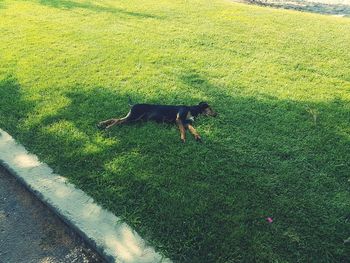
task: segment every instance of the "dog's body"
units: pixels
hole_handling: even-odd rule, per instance
[[[108,129],[114,125],[142,120],[146,121],[151,120],[158,122],[175,123],[179,126],[182,141],[185,142],[185,134],[187,127],[195,137],[196,141],[201,141],[201,138],[197,132],[192,125],[194,118],[201,114],[211,116],[216,116],[216,114],[210,107],[206,102],[202,102],[197,105],[193,106],[179,106],[167,105],[145,104],[140,104],[130,105],[131,109],[128,114],[124,118],[116,119],[110,119],[99,123],[99,127]]]

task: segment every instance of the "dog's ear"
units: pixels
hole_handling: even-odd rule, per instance
[[[209,104],[205,102],[201,102],[198,104],[201,109],[205,109],[209,107]]]

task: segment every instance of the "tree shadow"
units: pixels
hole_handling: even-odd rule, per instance
[[[350,212],[347,184],[350,167],[348,123],[349,113],[346,102],[340,99],[325,103],[310,103],[279,99],[260,94],[255,97],[240,96],[238,87],[234,91],[213,84],[201,74],[193,70],[185,70],[178,77],[184,87],[192,91],[179,98],[177,104],[198,103],[198,94],[208,101],[219,114],[218,118],[199,118],[195,125],[205,141],[201,145],[190,138],[186,144],[180,143],[177,127],[149,122],[118,126],[106,132],[96,129],[95,124],[101,120],[117,116],[124,116],[128,110],[128,94],[137,102],[143,102],[140,93],[125,94],[102,87],[72,87],[69,92],[62,94],[70,103],[42,118],[34,126],[16,126],[33,111],[33,103],[26,101],[17,83],[9,80],[0,85],[0,94],[8,92],[7,85],[15,90],[0,98],[0,112],[9,116],[0,118],[0,124],[12,133],[58,173],[66,177],[104,206],[131,225],[144,237],[173,260],[181,262],[227,262],[234,261],[251,262],[269,260],[305,261],[318,257],[344,262],[350,248],[341,244],[349,225],[345,218]],[[264,221],[268,215],[275,219],[274,224],[269,225]],[[169,93],[163,101],[173,101],[173,94]],[[318,114],[315,122],[309,108]]]
[[[322,14],[335,15],[350,17],[350,5],[342,4],[329,4],[296,0],[283,2],[284,1],[272,1],[252,0],[248,0],[249,3],[264,6],[279,8],[289,9],[307,12],[318,13]]]
[[[95,5],[91,3],[87,2],[83,2],[83,3],[73,1],[65,0],[39,0],[39,3],[47,6],[61,9],[70,10],[78,8],[83,9],[85,9],[94,12],[110,13],[114,14],[118,14],[136,17],[137,18],[144,18],[161,19],[165,18],[160,16],[151,14],[136,12],[127,11],[125,10],[120,8],[108,7],[100,5]]]
[[[244,254],[244,262],[262,261],[257,255],[265,254],[267,262],[276,251],[290,255],[289,260],[294,261],[301,258],[296,254],[312,255],[321,245],[323,238],[310,233],[310,219],[320,226],[316,232],[333,232],[330,242],[320,253],[330,260],[335,258],[343,263],[349,250],[341,245],[341,233],[346,227],[345,219],[350,210],[350,206],[334,205],[340,195],[349,196],[349,192],[342,186],[346,183],[350,169],[349,155],[350,143],[349,125],[350,113],[347,101],[338,98],[326,103],[317,103],[277,99],[273,97],[259,94],[255,97],[239,97],[239,86],[229,93],[227,88],[216,86],[194,70],[186,70],[178,77],[184,84],[205,92],[213,105],[217,105],[216,109],[220,114],[220,118],[212,121],[217,128],[213,129],[210,122],[211,133],[216,134],[215,143],[206,144],[210,153],[221,153],[215,159],[216,166],[213,185],[226,180],[219,188],[227,189],[226,193],[245,204],[244,218],[241,222],[247,229],[249,238],[242,238],[240,246],[252,252]],[[281,224],[268,231],[260,219],[269,213],[279,218]],[[260,235],[264,236],[269,231],[279,233],[270,246],[261,245],[255,238]],[[227,222],[221,220],[223,236],[231,231],[225,227]],[[343,251],[338,254],[330,247],[338,243]],[[342,219],[336,222],[329,216],[330,212]],[[283,225],[287,231],[278,228]],[[334,227],[340,232],[334,233]],[[294,238],[304,240],[296,242]],[[333,206],[329,200],[334,200]]]
[[[27,119],[27,114],[32,111],[34,107],[34,103],[29,101],[24,98],[21,89],[21,87],[16,78],[12,76],[8,76],[0,80],[0,124],[15,136],[18,135],[18,128],[22,126],[23,120]]]

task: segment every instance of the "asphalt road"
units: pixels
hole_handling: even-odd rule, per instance
[[[0,166],[0,263],[84,263],[90,263],[105,262],[93,251],[74,233],[69,228],[30,193],[11,175],[9,174]]]

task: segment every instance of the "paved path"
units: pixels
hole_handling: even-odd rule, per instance
[[[247,2],[260,5],[275,7],[288,9],[292,9],[302,11],[318,13],[332,15],[350,17],[350,0],[235,0],[241,2]]]
[[[92,251],[54,215],[40,202],[20,184],[16,180],[13,176],[6,173],[2,167],[0,167],[0,263],[82,263],[93,263],[104,262]]]

